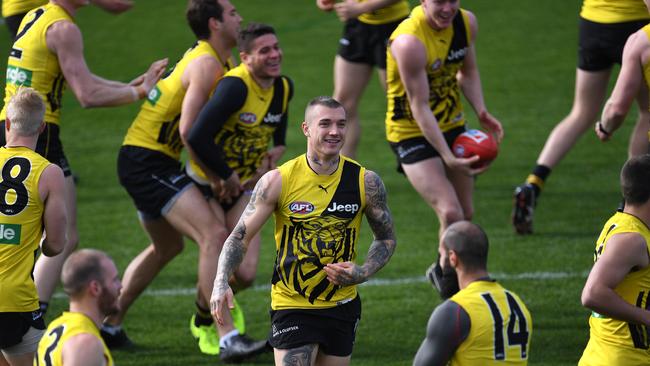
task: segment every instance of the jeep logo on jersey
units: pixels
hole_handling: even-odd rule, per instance
[[[329,212],[341,212],[356,213],[359,209],[359,205],[357,204],[337,204],[336,202],[332,202],[332,205],[326,209]]]
[[[267,114],[264,118],[263,122],[266,123],[272,124],[276,124],[280,122],[282,117],[282,114],[277,114],[267,113]]]
[[[456,50],[450,50],[448,54],[447,61],[450,62],[463,59],[465,56],[467,51],[467,47],[464,48]]]
[[[0,244],[16,244],[16,245],[20,244],[21,225],[17,224],[0,224]]]
[[[257,116],[253,113],[248,112],[244,112],[239,115],[239,120],[244,123],[247,124],[252,124],[256,122],[257,120]]]
[[[6,74],[6,83],[11,84],[29,87],[31,84],[32,75],[32,71],[13,66],[8,66]]]
[[[293,202],[289,205],[289,209],[292,213],[301,214],[306,214],[310,213],[314,211],[314,205],[309,202],[299,201],[295,201],[297,202]]]
[[[160,98],[162,94],[159,88],[156,86],[148,93],[147,97],[147,101],[152,105],[156,105],[157,102]]]

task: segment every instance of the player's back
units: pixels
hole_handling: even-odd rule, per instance
[[[475,281],[452,297],[451,301],[458,303],[469,315],[471,324],[469,334],[463,343],[457,349],[451,361],[451,365],[481,365],[485,366],[496,365],[527,365],[532,333],[532,318],[526,306],[516,294],[504,288],[497,282],[481,280]]]
[[[0,191],[0,294],[0,312],[28,312],[38,309],[38,297],[32,276],[32,271],[43,231],[42,217],[44,208],[44,204],[40,197],[38,187],[41,174],[50,163],[27,147],[1,147],[0,152],[0,170],[1,174]]]

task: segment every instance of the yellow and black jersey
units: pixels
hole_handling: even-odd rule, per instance
[[[5,18],[11,16],[25,13],[32,9],[46,4],[49,0],[2,0],[2,16]]]
[[[290,79],[285,76],[277,77],[270,88],[264,89],[257,83],[246,66],[242,64],[227,73],[219,82],[212,97],[206,104],[196,120],[189,138],[190,145],[204,164],[211,168],[216,174],[225,179],[235,170],[242,182],[255,175],[269,146],[269,142],[273,140],[275,146],[285,145],[285,140],[288,116],[288,105],[293,93],[293,86]],[[202,183],[207,183],[207,177],[195,162],[190,164],[188,171],[191,177]]]
[[[390,37],[390,41],[403,34],[413,35],[419,39],[425,47],[427,54],[427,61],[426,70],[430,91],[429,104],[442,133],[465,124],[465,119],[461,102],[461,91],[456,76],[463,63],[464,59],[469,47],[471,38],[468,15],[462,8],[454,18],[452,26],[439,31],[433,29],[428,23],[422,8],[418,6],[411,11],[411,16],[400,24]],[[389,41],[389,48],[387,52],[387,95],[386,134],[389,142],[399,142],[406,139],[422,136],[422,132],[413,117],[404,85],[401,80],[397,64],[391,53]]]
[[[180,137],[179,126],[181,110],[186,91],[182,84],[182,77],[189,63],[196,58],[207,55],[212,57],[219,61],[225,71],[230,70],[233,66],[230,59],[222,62],[216,52],[209,43],[203,40],[199,40],[191,47],[169,72],[163,77],[149,93],[140,110],[127,132],[123,145],[137,146],[161,152],[179,161],[183,144]]]
[[[590,330],[590,339],[579,365],[650,365],[650,331],[644,326],[611,318],[593,311],[589,320]],[[607,250],[607,242],[614,235],[622,233],[638,233],[645,239],[647,250],[650,255],[650,229],[641,220],[634,216],[623,212],[616,212],[605,224],[597,241],[594,256],[594,262]],[[650,266],[645,268],[628,273],[614,290],[622,299],[631,304],[644,309],[650,308]]]
[[[494,281],[479,281],[473,282],[453,296],[450,300],[460,305],[470,318],[470,329],[467,337],[456,350],[449,365],[455,366],[486,365],[527,365],[533,326],[531,314],[521,299],[514,293],[505,289],[498,283]]]
[[[51,322],[39,343],[37,353],[34,362],[34,366],[63,366],[62,354],[63,346],[68,339],[77,335],[85,333],[93,335],[103,343],[104,352],[105,366],[113,366],[114,364],[110,351],[104,342],[97,326],[89,317],[84,314],[76,312],[64,312],[61,316]]]
[[[376,25],[394,22],[407,17],[409,13],[409,4],[407,0],[401,0],[386,7],[378,9],[372,12],[361,14],[357,19],[363,23]],[[359,2],[363,2],[368,0],[356,0]]]
[[[643,0],[584,0],[580,14],[581,17],[592,22],[603,23],[619,23],[646,19],[650,19],[650,15],[646,6]]]
[[[366,204],[364,179],[365,169],[353,160],[341,156],[337,170],[332,175],[318,175],[309,166],[306,155],[302,155],[278,167],[282,180],[282,188],[275,212],[276,261],[272,280],[271,305],[273,310],[300,308],[328,308],[353,300],[357,295],[356,286],[337,286],[328,281],[323,267],[328,264],[356,260],[356,248],[362,216]]]
[[[42,157],[27,147],[14,147],[10,148],[2,147],[0,151],[1,176],[0,189],[0,295],[0,312],[30,312],[39,308],[37,291],[32,276],[33,269],[43,231],[42,217],[44,208],[44,204],[40,197],[38,187],[41,174],[50,163]]]
[[[59,124],[60,116],[61,99],[65,86],[65,80],[58,61],[57,55],[48,49],[46,42],[46,32],[52,24],[61,21],[75,22],[71,16],[61,7],[51,2],[45,5],[32,10],[24,17],[9,55],[7,67],[4,106],[0,114],[0,120],[6,120],[6,107],[9,101],[20,86],[32,87],[45,97],[46,110],[44,120],[49,123]]]

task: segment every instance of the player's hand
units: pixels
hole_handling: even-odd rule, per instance
[[[220,194],[218,198],[220,202],[224,202],[228,204],[232,203],[233,199],[236,199],[241,193],[243,189],[241,182],[237,173],[233,171],[233,172],[228,179],[222,181]]]
[[[361,4],[355,0],[346,0],[341,2],[334,4],[334,10],[336,11],[337,15],[342,22],[344,22],[350,19],[356,18],[363,13],[359,4]]]
[[[142,79],[142,83],[137,85],[141,86],[146,90],[147,94],[155,85],[164,73],[168,63],[168,59],[167,58],[159,60],[152,63],[148,70],[144,74],[134,80]]]
[[[234,308],[234,303],[233,299],[234,295],[232,290],[227,283],[225,285],[217,284],[215,283],[212,293],[210,301],[211,315],[217,319],[218,324],[222,325],[224,324],[223,317],[224,311],[228,311]]]
[[[610,140],[612,133],[603,128],[601,120],[595,123],[595,132],[597,136],[600,140],[602,142],[606,142]]]
[[[352,262],[341,262],[337,263],[331,263],[326,265],[324,269],[327,274],[327,278],[332,284],[343,286],[348,286],[362,283],[368,280],[366,274],[362,267]]]
[[[480,112],[478,117],[480,122],[482,126],[491,133],[495,137],[497,144],[500,144],[504,136],[504,132],[501,124],[496,118],[486,111]]]
[[[470,176],[474,176],[482,173],[488,169],[489,165],[485,165],[475,168],[471,166],[476,163],[481,159],[478,155],[475,155],[470,157],[465,158],[461,158],[453,156],[447,161],[446,159],[445,163],[449,168],[458,170],[466,175]]]
[[[243,189],[248,191],[252,191],[259,180],[263,175],[271,169],[271,159],[270,154],[266,153],[263,157],[260,165],[257,169],[255,174],[251,177],[242,183]]]
[[[334,7],[335,0],[316,0],[316,4],[318,8],[324,11],[331,11],[335,8]]]

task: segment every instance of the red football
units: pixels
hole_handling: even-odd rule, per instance
[[[470,157],[476,155],[480,156],[480,160],[472,166],[474,168],[483,166],[488,164],[498,156],[498,146],[492,135],[476,129],[472,129],[460,134],[455,140],[452,146],[452,151],[456,157]]]

